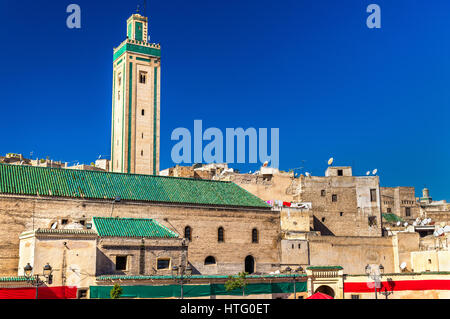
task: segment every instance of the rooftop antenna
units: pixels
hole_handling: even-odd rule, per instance
[[[139,3],[137,6],[136,12],[139,13]]]
[[[146,2],[148,1],[144,0],[144,16],[147,17],[146,12]]]

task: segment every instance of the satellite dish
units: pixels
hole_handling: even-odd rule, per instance
[[[263,167],[267,167],[268,165],[268,161],[266,161],[263,163]]]
[[[403,270],[405,269],[407,265],[406,262],[402,262],[400,266],[400,269]]]
[[[308,178],[309,177],[312,175],[308,172],[305,172],[305,174]]]
[[[332,165],[334,160],[334,159],[332,156],[328,161],[328,165]]]
[[[407,227],[408,225],[408,223],[406,221],[403,225],[405,226],[403,227]]]
[[[435,230],[433,234],[436,238],[438,236],[438,232],[436,231]]]
[[[51,225],[51,229],[56,229],[57,225],[57,222],[55,222]]]
[[[376,169],[374,169],[372,172],[373,176],[374,175],[379,171]]]
[[[366,174],[368,177],[370,175],[370,171],[367,171]]]

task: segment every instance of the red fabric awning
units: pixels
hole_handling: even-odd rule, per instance
[[[314,294],[309,297],[305,298],[308,299],[334,299],[334,298],[330,296],[320,292],[318,292]]]
[[[58,287],[39,287],[38,292],[38,299],[73,299],[77,297],[77,287],[60,286]],[[27,287],[25,288],[0,288],[0,299],[36,299],[36,288],[31,288]]]

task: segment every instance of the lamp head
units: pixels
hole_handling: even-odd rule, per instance
[[[24,274],[26,278],[30,278],[32,274],[33,267],[29,264],[31,263],[27,263],[27,264],[24,268]]]
[[[381,273],[384,273],[384,267],[381,263],[379,266],[379,268]]]
[[[52,268],[49,264],[48,262],[43,268],[43,275],[47,278],[49,278],[52,272]]]
[[[185,271],[186,275],[191,276],[192,274],[192,267],[189,265],[187,266]]]
[[[178,274],[178,265],[177,267],[176,265],[172,267],[172,271],[170,272],[172,272],[172,276],[177,276]]]
[[[365,268],[365,270],[366,274],[370,274],[370,266],[367,264]]]

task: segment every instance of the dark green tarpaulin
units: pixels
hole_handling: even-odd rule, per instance
[[[125,286],[124,284],[122,298],[161,298],[180,297],[181,291],[180,285],[141,285]],[[210,284],[205,285],[183,285],[184,297],[201,297],[215,295],[242,295],[242,290],[237,289],[232,291],[226,291],[224,284]],[[283,293],[294,293],[294,286],[293,282],[280,282],[278,283],[252,283],[247,285],[245,289],[245,294],[248,295],[262,294]],[[90,286],[90,298],[110,298],[110,291],[113,286]],[[307,292],[307,282],[296,282],[296,292]]]

